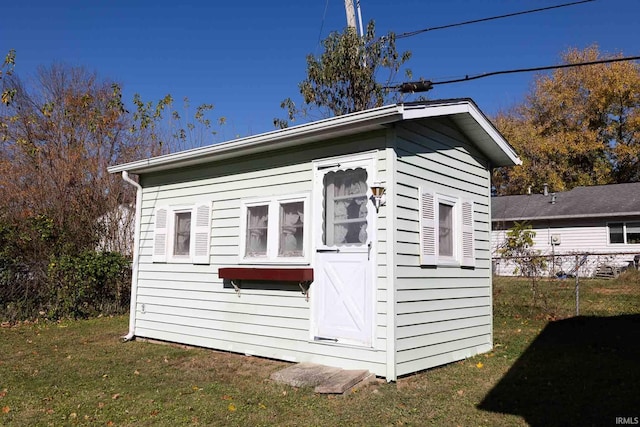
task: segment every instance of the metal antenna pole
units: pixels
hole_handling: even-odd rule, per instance
[[[362,15],[361,12],[360,4],[360,0],[356,0],[356,4],[358,19],[359,22],[360,36],[363,37],[365,36],[363,29]]]

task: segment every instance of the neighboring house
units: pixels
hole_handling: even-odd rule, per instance
[[[126,340],[138,336],[296,362],[310,362],[352,369],[366,369],[391,381],[399,376],[469,357],[492,349],[492,309],[490,231],[490,167],[515,165],[521,161],[505,140],[471,100],[459,99],[387,106],[201,148],[108,168],[135,186],[128,173],[139,175],[130,330]],[[377,203],[372,192],[386,191]]]
[[[556,193],[501,196],[492,198],[492,230],[491,239],[493,257],[500,257],[499,250],[505,242],[506,232],[516,222],[527,222],[536,233],[533,249],[544,255],[554,255],[555,261],[550,261],[551,274],[570,271],[575,268],[575,254],[579,254],[580,275],[589,276],[595,274],[598,267],[607,266],[624,267],[634,260],[634,253],[640,254],[640,182],[586,187],[577,187],[569,191]],[[501,275],[513,275],[515,266],[512,261],[497,259],[494,263],[495,273]],[[585,258],[584,254],[593,254]]]
[[[131,205],[125,204],[121,204],[115,209],[105,214],[98,218],[98,222],[104,230],[99,243],[96,249],[103,252],[118,252],[127,256],[131,256],[133,248],[134,236],[135,208]]]

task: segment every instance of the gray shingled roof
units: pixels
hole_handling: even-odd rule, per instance
[[[621,216],[640,215],[640,183],[617,184],[585,187],[577,187],[569,191],[555,193],[555,203],[552,203],[552,192],[547,196],[540,194],[505,196],[492,197],[492,221],[513,221],[568,218]]]

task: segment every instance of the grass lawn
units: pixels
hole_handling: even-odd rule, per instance
[[[377,382],[343,396],[318,395],[309,389],[297,389],[269,381],[269,374],[287,365],[283,362],[214,351],[138,342],[120,343],[119,337],[127,332],[127,317],[118,317],[56,323],[42,322],[0,327],[0,425],[25,426],[95,425],[99,426],[190,425],[298,425],[302,426],[365,425],[507,426],[524,425],[616,425],[615,417],[640,417],[640,277],[630,274],[613,281],[581,281],[581,317],[571,318],[574,308],[573,281],[541,282],[537,308],[533,308],[529,283],[512,279],[494,279],[494,352],[399,379],[396,383]]]

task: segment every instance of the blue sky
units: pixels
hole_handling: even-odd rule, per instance
[[[193,106],[205,102],[216,105],[211,118],[225,116],[228,122],[220,131],[218,141],[273,130],[273,117],[285,117],[278,104],[289,96],[299,101],[297,85],[305,76],[305,55],[319,52],[319,39],[327,36],[330,31],[342,30],[346,24],[343,0],[221,1],[137,1],[133,0],[89,1],[60,0],[56,1],[25,0],[5,2],[2,7],[3,18],[0,27],[0,54],[14,48],[17,53],[16,73],[23,77],[31,75],[39,65],[49,65],[56,62],[83,66],[123,85],[126,100],[130,102],[134,93],[139,93],[143,99],[156,101],[169,92],[177,101],[188,96]],[[409,64],[415,76],[436,81],[500,70],[558,64],[560,53],[570,47],[584,48],[597,42],[602,52],[622,52],[628,56],[640,55],[640,0],[597,0],[590,3],[522,16],[430,32],[397,41],[399,50],[412,50],[413,56]],[[564,3],[570,0],[361,0],[363,21],[375,20],[378,35],[391,30],[398,33]],[[471,82],[439,86],[426,94],[430,99],[470,97],[490,116],[521,101],[534,77],[533,73],[484,78]]]

